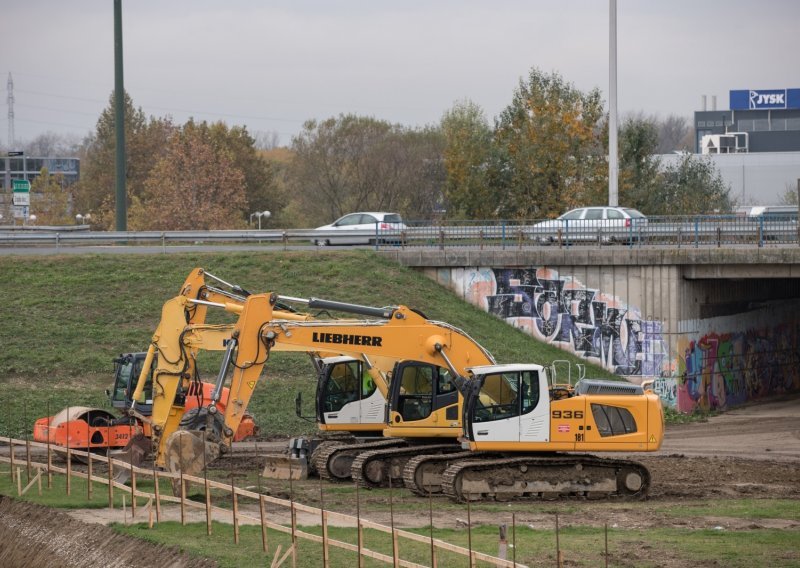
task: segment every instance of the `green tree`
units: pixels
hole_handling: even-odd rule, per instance
[[[648,215],[674,215],[722,213],[731,211],[732,203],[729,186],[726,184],[710,159],[686,153],[677,163],[665,166],[659,175],[656,187],[642,208]]]
[[[442,116],[440,127],[445,140],[444,165],[446,176],[444,191],[447,201],[448,217],[482,219],[494,217],[498,204],[498,195],[488,183],[488,171],[492,150],[492,130],[481,107],[472,101],[467,100],[456,104]]]
[[[534,67],[526,80],[521,80],[511,103],[496,120],[494,139],[496,145],[490,178],[500,202],[499,212],[501,216],[518,219],[554,216],[573,206],[603,201],[607,185],[607,164],[600,135],[603,107],[600,92],[596,89],[585,94],[566,81],[557,73],[546,74]]]
[[[639,209],[646,213],[649,200],[656,188],[659,171],[660,161],[655,155],[659,141],[658,127],[655,122],[639,115],[625,120],[620,130],[619,139],[619,202],[625,206]]]
[[[199,127],[191,121],[171,136],[164,156],[157,161],[145,183],[145,190],[142,195],[133,198],[130,214],[130,227],[135,230],[203,230],[224,229],[244,227],[247,202],[244,186],[245,175],[235,165],[235,159],[230,150],[216,143],[208,129]]]
[[[85,214],[91,213],[94,225],[106,229],[113,228],[115,221],[115,154],[116,150],[114,96],[112,91],[108,105],[102,112],[98,120],[95,132],[85,141],[81,164],[81,178],[74,188],[74,205],[76,210]],[[147,119],[141,109],[135,109],[129,95],[125,92],[126,188],[129,204],[135,199],[140,199],[145,190],[144,185],[158,159],[164,154],[168,138],[174,129],[170,119],[153,118]]]
[[[64,186],[63,176],[59,174],[51,175],[47,168],[43,168],[31,184],[30,197],[31,201],[30,206],[31,213],[36,215],[38,225],[63,225],[72,224],[74,221],[69,213],[70,194]]]

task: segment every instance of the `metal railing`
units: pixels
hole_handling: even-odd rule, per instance
[[[709,216],[666,216],[614,221],[561,221],[557,220],[519,221],[482,221],[412,222],[402,229],[382,229],[379,225],[373,230],[323,231],[312,229],[266,230],[160,231],[81,231],[68,227],[0,227],[0,246],[78,246],[173,245],[223,243],[276,244],[311,244],[318,241],[328,241],[335,246],[344,238],[348,243],[370,245],[378,249],[397,247],[470,248],[599,247],[711,247],[734,246],[763,247],[769,245],[796,245],[800,243],[800,229],[796,217],[770,216],[713,215]]]

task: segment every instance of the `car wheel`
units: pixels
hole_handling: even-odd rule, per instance
[[[314,241],[317,246],[325,246],[329,245],[329,241],[325,239],[318,239]]]

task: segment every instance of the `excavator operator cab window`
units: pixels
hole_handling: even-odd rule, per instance
[[[395,377],[395,380],[400,380],[400,391],[397,410],[405,422],[426,419],[432,412],[432,390],[436,368],[428,364],[403,364],[400,377]]]
[[[328,377],[324,401],[324,412],[338,412],[346,404],[360,400],[369,396],[375,391],[376,385],[366,370],[362,368],[361,361],[349,361],[347,362],[339,362],[331,365],[328,371]]]
[[[539,379],[537,371],[513,371],[515,372],[497,373],[484,375],[479,397],[476,401],[473,422],[485,422],[509,418],[530,412],[536,407],[539,401]]]

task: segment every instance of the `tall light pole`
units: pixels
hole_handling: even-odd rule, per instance
[[[251,213],[249,219],[252,224],[253,217],[257,217],[258,221],[258,229],[261,230],[261,218],[267,219],[271,216],[271,212],[267,210],[262,211]]]
[[[618,160],[617,87],[617,67],[616,0],[609,0],[609,119],[609,177],[608,206],[618,206]]]
[[[123,71],[122,26],[121,0],[114,0],[114,44],[115,78],[115,102],[116,166],[116,201],[115,205],[116,213],[116,231],[127,231],[127,200],[125,184],[125,140],[124,127],[125,121]]]

